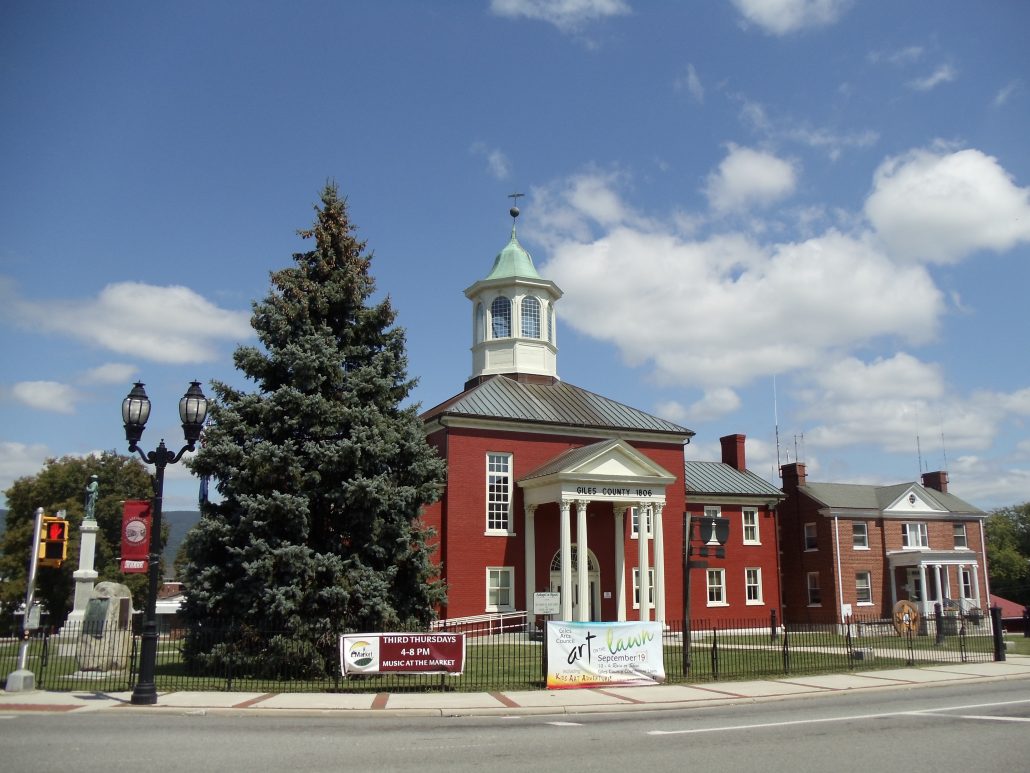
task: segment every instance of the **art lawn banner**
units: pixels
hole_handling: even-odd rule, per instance
[[[628,685],[654,685],[665,681],[662,647],[662,623],[652,622],[547,622],[547,689],[557,689]]]
[[[126,573],[147,573],[149,566],[149,540],[151,520],[151,503],[146,500],[125,500],[123,508],[123,520],[121,532],[121,572]]]
[[[393,673],[425,674],[440,673],[459,675],[463,671],[465,656],[465,634],[435,633],[387,633],[375,634],[367,633],[340,636],[341,671],[343,675]]]

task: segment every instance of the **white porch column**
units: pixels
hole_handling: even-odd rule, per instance
[[[589,563],[587,515],[588,500],[576,500],[577,518],[577,534],[576,538],[577,550],[577,576],[578,598],[577,621],[590,621],[590,606],[592,601],[588,576],[588,567]]]
[[[984,607],[980,600],[980,592],[978,574],[978,570],[976,564],[970,565],[970,570],[972,577],[972,587],[974,600],[977,607]]]
[[[639,621],[650,621],[650,589],[648,580],[649,568],[647,518],[647,512],[648,502],[638,502],[638,586],[639,608]]]
[[[936,587],[936,595],[935,602],[942,604],[942,610],[943,608],[944,590],[942,568],[940,564],[934,564],[934,571]]]
[[[926,617],[927,611],[928,589],[926,567],[924,563],[919,563],[918,568],[920,579],[921,598],[920,601],[920,614]]]
[[[524,509],[525,516],[524,537],[525,542],[524,553],[525,590],[526,598],[527,622],[531,628],[535,628],[535,611],[533,607],[534,595],[536,590],[535,545],[535,513],[536,505],[526,505]]]
[[[615,531],[615,557],[616,619],[621,622],[626,620],[626,575],[625,554],[624,517],[627,507],[618,503],[614,503],[613,508]]]
[[[560,503],[560,550],[561,572],[561,621],[572,621],[572,577],[571,554],[571,502],[563,499]]]
[[[655,620],[664,622],[666,618],[665,613],[665,585],[664,562],[664,541],[662,515],[664,504],[656,503],[653,508],[654,554],[655,578]]]

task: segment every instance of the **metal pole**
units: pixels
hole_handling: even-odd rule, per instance
[[[27,670],[27,657],[30,637],[28,625],[29,617],[34,601],[34,588],[37,572],[41,530],[44,510],[41,506],[35,510],[35,521],[26,593],[22,640],[20,644],[17,665],[17,671],[23,672]],[[32,685],[26,689],[33,689]]]
[[[691,665],[690,644],[691,633],[690,622],[690,562],[691,556],[690,535],[691,517],[689,512],[684,511],[683,578],[683,612],[682,635],[682,662],[684,678],[688,677]]]
[[[997,606],[990,607],[990,614],[992,627],[994,650],[994,661],[1005,661],[1006,657],[1004,637],[1004,632],[1001,620],[1001,609]]]
[[[173,458],[162,440],[150,459],[155,465],[154,496],[152,502],[152,520],[149,544],[148,589],[141,640],[140,659],[140,675],[131,697],[131,704],[136,705],[152,705],[157,703],[157,694],[155,678],[158,635],[156,617],[156,607],[160,570],[161,542],[161,527],[164,475],[165,466]]]

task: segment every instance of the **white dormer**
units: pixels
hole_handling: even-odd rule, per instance
[[[473,343],[473,365],[470,383],[495,375],[528,376],[533,378],[557,380],[557,357],[555,303],[563,294],[556,284],[541,277],[535,268],[531,257],[518,241],[514,225],[510,241],[498,255],[488,276],[463,291],[472,303]]]

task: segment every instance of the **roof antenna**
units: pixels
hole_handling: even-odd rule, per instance
[[[776,450],[777,470],[778,472],[781,466],[780,445],[778,422],[777,380],[775,373],[773,376],[774,426]]]
[[[943,417],[941,414],[940,419],[940,430],[941,442],[943,458],[943,468],[946,472],[948,470],[948,466],[944,430]]]

